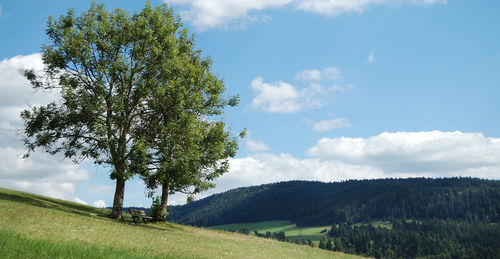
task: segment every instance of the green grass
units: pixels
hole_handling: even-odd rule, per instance
[[[281,231],[285,232],[286,237],[292,240],[310,239],[317,245],[321,239],[328,238],[328,233],[327,233],[331,226],[307,227],[298,227],[290,221],[284,220],[276,220],[274,221],[267,221],[248,223],[237,223],[233,224],[221,225],[210,227],[211,229],[226,230],[236,230],[246,228],[250,230],[251,234],[254,234],[254,230],[256,230],[260,233],[264,233],[268,231],[272,233]],[[326,229],[327,231],[323,233],[320,232]]]
[[[110,212],[106,210],[31,194],[7,190],[0,188],[0,252],[1,258],[358,258],[357,256],[338,253],[256,237],[167,223],[139,224],[133,223],[129,217],[122,221],[111,220],[107,216]],[[274,226],[269,224],[270,229]]]

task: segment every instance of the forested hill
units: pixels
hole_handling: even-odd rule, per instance
[[[331,183],[300,181],[283,182],[235,189],[200,200],[186,205],[169,207],[169,220],[180,223],[201,226],[208,226],[241,222],[251,222],[269,220],[289,220],[303,226],[322,225],[345,222],[364,222],[379,219],[389,220],[398,219],[446,219],[491,222],[498,222],[500,218],[500,181],[471,178],[448,178],[440,179],[418,178],[401,179],[355,180]]]

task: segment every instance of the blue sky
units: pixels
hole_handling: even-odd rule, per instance
[[[231,160],[231,172],[217,180],[217,188],[198,197],[238,187],[294,179],[329,181],[389,177],[418,177],[472,176],[493,179],[500,178],[500,49],[499,18],[500,2],[455,0],[239,0],[172,0],[167,2],[180,14],[190,31],[196,34],[197,46],[214,60],[213,72],[224,80],[229,94],[240,94],[241,106],[226,110],[224,120],[235,133],[245,127],[249,130],[249,136],[241,142],[237,157]],[[33,94],[19,72],[23,68],[41,66],[39,54],[43,43],[47,43],[44,30],[48,16],[58,16],[72,7],[79,11],[87,9],[92,1],[10,1],[0,0],[0,88],[4,93],[0,100],[0,186],[29,191],[100,206],[112,204],[114,184],[109,178],[106,168],[96,168],[90,164],[77,166],[61,158],[38,154],[27,160],[19,159],[23,149],[14,131],[22,126],[17,114],[24,106],[42,104],[51,98],[49,94]],[[135,178],[126,185],[125,204],[150,206],[151,201],[144,197],[144,185]],[[144,7],[142,1],[109,0],[104,2],[108,8],[125,8],[131,13]],[[170,198],[172,204],[184,203],[185,198],[181,194]],[[162,1],[156,0],[151,3],[158,6]]]

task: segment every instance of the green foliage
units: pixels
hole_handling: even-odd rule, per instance
[[[132,15],[118,8],[109,13],[104,5],[93,3],[89,10],[76,15],[74,9],[55,19],[50,16],[46,31],[50,44],[43,46],[42,58],[46,67],[44,71],[26,70],[25,75],[35,88],[52,89],[60,92],[61,101],[23,111],[21,115],[25,124],[24,141],[30,152],[38,148],[52,154],[61,153],[77,162],[92,158],[97,163],[111,166],[110,177],[117,180],[117,188],[113,205],[113,217],[121,217],[125,181],[134,175],[141,174],[151,189],[162,183],[170,185],[168,192],[185,191],[193,185],[193,194],[213,187],[211,181],[228,170],[228,157],[234,156],[237,148],[236,138],[231,137],[223,122],[215,119],[222,114],[225,107],[238,105],[238,97],[222,98],[225,88],[223,82],[211,73],[211,60],[194,47],[194,39],[183,26],[178,16],[165,4],[154,8],[147,2],[142,10]]]
[[[370,224],[355,226],[347,226],[342,234],[336,236],[335,245],[336,251],[360,254],[378,258],[398,258],[402,257],[409,258],[423,257],[440,258],[498,258],[500,254],[500,223],[492,223],[446,220],[430,219],[419,222],[395,221],[391,229],[374,226]]]
[[[326,245],[324,239],[321,239],[318,246],[320,249],[326,249]]]
[[[154,197],[153,200],[151,208],[151,216],[153,221],[165,221],[166,217],[166,213],[165,215],[162,210],[161,198],[158,196],[156,197]]]
[[[331,240],[329,238],[328,241],[326,244],[326,245],[325,249],[328,250],[333,250],[333,244]]]

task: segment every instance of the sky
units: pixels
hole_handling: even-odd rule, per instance
[[[240,94],[240,106],[226,109],[223,119],[235,135],[245,127],[249,135],[239,142],[240,149],[235,157],[230,159],[230,171],[215,181],[216,188],[196,196],[197,199],[234,188],[290,180],[335,181],[397,177],[439,177],[468,176],[500,180],[500,32],[500,1],[434,0],[165,0],[182,18],[185,25],[196,37],[196,47],[213,60],[213,73],[225,81],[228,95]],[[97,167],[90,162],[77,165],[59,155],[51,156],[38,151],[26,159],[21,158],[26,149],[20,140],[23,123],[19,116],[23,109],[44,104],[54,99],[57,93],[33,91],[21,71],[27,68],[42,68],[41,46],[48,43],[45,31],[48,16],[58,17],[73,7],[78,13],[89,8],[91,1],[45,0],[0,0],[0,187],[32,192],[100,207],[112,205],[115,183],[109,179],[109,168]],[[140,179],[133,178],[126,183],[124,206],[148,206],[152,204]],[[121,8],[133,13],[143,8],[144,1],[103,0],[108,9]],[[186,196],[176,194],[169,198],[170,205],[185,203]],[[162,0],[151,0],[152,5],[162,4]]]

